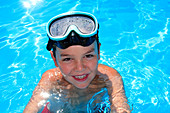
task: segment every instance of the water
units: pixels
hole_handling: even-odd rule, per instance
[[[108,92],[107,88],[103,88],[102,90],[93,95],[91,99],[89,101],[87,105],[87,113],[110,113],[111,111],[110,105]]]
[[[167,113],[170,108],[170,71],[168,70],[170,66],[170,45],[169,47],[170,39],[169,31],[170,25],[169,23],[170,19],[170,1],[166,0],[93,0],[89,1],[81,0],[75,0],[74,2],[70,0],[12,0],[6,0],[4,1],[0,1],[0,55],[0,95],[1,99],[0,104],[1,112],[6,113],[22,112],[30,98],[35,87],[40,79],[42,74],[47,70],[55,67],[50,55],[46,49],[47,38],[46,36],[45,25],[50,18],[56,15],[70,10],[85,11],[95,15],[100,23],[100,30],[99,32],[101,45],[101,57],[100,62],[108,65],[116,69],[122,75],[125,87],[126,95],[129,101],[129,105],[133,108],[133,113]]]

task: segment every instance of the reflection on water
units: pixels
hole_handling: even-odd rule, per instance
[[[64,112],[65,113],[74,113],[72,112],[81,113],[110,113],[111,110],[110,105],[109,97],[107,88],[102,88],[101,91],[98,92],[94,94],[95,93],[88,93],[85,90],[83,96],[81,93],[81,96],[76,94],[74,90],[71,95],[69,94],[70,92],[62,90],[57,90],[57,92],[51,94],[49,100],[48,99],[49,104],[48,105],[48,110],[49,108],[51,113],[55,112],[60,113]]]
[[[103,88],[102,90],[94,95],[93,96],[90,100],[87,105],[87,112],[90,113],[110,113],[111,110],[110,105],[109,97],[108,93],[107,88]]]

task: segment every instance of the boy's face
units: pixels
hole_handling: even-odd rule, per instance
[[[54,62],[57,63],[57,64],[61,71],[65,79],[76,87],[82,89],[88,87],[88,86],[95,76],[97,72],[99,56],[99,52],[97,48],[97,43],[96,41],[89,46],[85,47],[78,45],[71,46],[65,49],[56,48],[56,59],[54,59]]]

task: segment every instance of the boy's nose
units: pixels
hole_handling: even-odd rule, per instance
[[[86,69],[85,68],[83,61],[79,60],[81,61],[77,61],[76,64],[76,71],[78,72],[82,72]]]

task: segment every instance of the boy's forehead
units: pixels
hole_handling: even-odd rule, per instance
[[[82,53],[86,53],[96,51],[97,49],[96,43],[95,42],[90,45],[91,46],[84,47],[80,45],[73,45],[65,49],[61,49],[57,47],[55,48],[57,48],[56,51],[58,53],[61,55],[61,54],[65,54],[70,53],[68,54],[75,53],[77,52],[75,51],[81,51]]]

